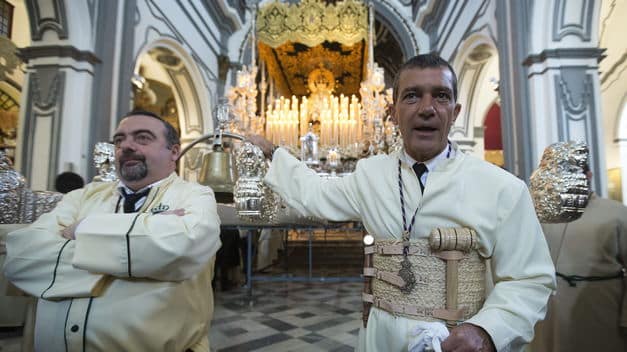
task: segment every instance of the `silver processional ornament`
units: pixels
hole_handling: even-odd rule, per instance
[[[26,187],[26,179],[18,172],[14,170],[10,161],[4,153],[0,152],[0,223],[4,224],[19,223],[30,223],[34,221],[41,215],[53,209],[62,197],[61,193],[46,191],[32,191]]]
[[[301,161],[305,162],[309,166],[316,166],[320,164],[319,155],[319,137],[313,132],[313,128],[311,122],[308,127],[308,131],[301,139]]]
[[[555,143],[545,149],[538,169],[533,172],[530,179],[530,189],[536,212],[541,223],[559,223],[568,222],[578,219],[583,213],[590,197],[590,185],[584,170],[588,164],[588,148],[585,143],[569,141]]]
[[[234,200],[239,218],[246,221],[261,223],[271,223],[276,221],[280,202],[280,198],[267,186],[263,182],[268,167],[263,153],[260,148],[249,142],[245,142],[236,150],[236,163],[239,176],[234,189]]]
[[[98,174],[93,179],[93,181],[102,182],[118,181],[115,164],[115,147],[113,144],[104,142],[99,142],[95,144],[93,156],[93,161]]]
[[[25,191],[25,178],[15,170],[13,170],[11,162],[5,154],[0,151],[0,223],[4,224],[19,223],[20,217],[20,206],[19,208],[20,201]]]

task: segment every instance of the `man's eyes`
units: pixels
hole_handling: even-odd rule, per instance
[[[443,102],[447,102],[451,100],[451,96],[449,93],[445,92],[440,92],[436,94],[436,99],[439,101]]]
[[[408,101],[414,101],[418,99],[419,98],[417,94],[414,92],[408,92],[403,95],[403,100]]]
[[[452,97],[450,92],[444,91],[440,91],[438,92],[434,92],[432,96],[437,101],[441,103],[447,103],[451,101]],[[412,103],[422,98],[422,94],[417,93],[419,92],[409,91],[411,92],[407,92],[402,96],[402,100],[406,102]]]
[[[141,144],[145,144],[151,141],[153,137],[148,134],[144,133],[140,133],[135,136],[135,141]]]
[[[140,144],[146,144],[150,143],[153,139],[153,136],[148,133],[140,133],[133,136],[132,137],[134,142]],[[118,136],[113,139],[113,144],[117,147],[119,147],[126,137],[122,136]]]

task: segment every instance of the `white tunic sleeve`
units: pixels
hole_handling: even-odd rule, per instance
[[[286,150],[279,148],[274,154],[272,163],[264,181],[292,207],[305,216],[313,216],[334,221],[341,221],[356,220],[360,218],[359,211],[359,195],[353,181],[360,173],[359,166],[355,173],[346,177],[330,179],[323,179],[301,162],[289,154]]]
[[[76,270],[71,263],[75,250],[75,241],[67,240],[60,235],[61,230],[75,222],[78,212],[77,208],[83,191],[79,190],[65,195],[52,212],[44,214],[35,222],[29,226],[8,234],[6,243],[7,249],[7,255],[4,267],[6,277],[16,286],[27,293],[33,296],[47,299],[69,297],[83,297],[96,296],[100,293],[98,289],[104,282],[104,276],[83,270]]]
[[[535,323],[544,317],[546,310],[546,303],[555,285],[554,273],[555,271],[542,230],[535,213],[530,195],[524,183],[519,182],[518,187],[511,190],[514,201],[512,209],[494,209],[503,211],[495,231],[496,235],[488,246],[492,247],[491,265],[495,287],[488,297],[482,309],[467,322],[483,327],[490,335],[498,351],[521,350],[522,346],[530,342],[533,336]]]

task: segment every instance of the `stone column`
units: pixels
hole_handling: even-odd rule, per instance
[[[93,20],[96,15],[94,2],[76,0],[70,3],[63,0],[26,0],[25,4],[28,12],[31,38],[31,46],[19,49],[19,54],[25,63],[26,70],[22,98],[16,166],[27,179],[30,187],[35,190],[52,189],[56,175],[62,171],[71,170],[85,176],[87,168],[86,154],[92,99],[92,85],[95,67],[102,61],[93,53],[91,37]]]
[[[602,196],[607,196],[607,188],[605,160],[605,147],[603,141],[603,122],[600,106],[601,101],[598,63],[602,57],[603,50],[598,48],[598,13],[601,1],[575,1],[553,0],[544,2],[536,1],[534,5],[532,28],[540,29],[529,39],[532,44],[528,55],[523,62],[526,68],[529,85],[531,129],[536,141],[533,145],[534,163],[538,161],[544,147],[556,141],[579,140],[585,141],[590,148],[590,166],[594,175],[592,188]],[[547,23],[539,23],[541,14],[548,14]]]
[[[596,1],[569,1],[561,0],[539,1],[528,0],[518,1],[499,0],[497,7],[503,122],[504,147],[507,167],[526,181],[537,166],[545,147],[557,141],[580,140],[587,142],[591,150],[590,166],[595,176],[593,188],[599,194],[606,195],[607,191],[604,149],[602,142],[598,62],[603,52],[597,46],[597,20],[600,3]]]

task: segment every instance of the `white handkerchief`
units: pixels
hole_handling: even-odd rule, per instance
[[[439,322],[417,322],[411,333],[411,338],[408,347],[408,352],[423,352],[430,351],[441,352],[441,342],[449,336],[449,331],[443,323]]]

